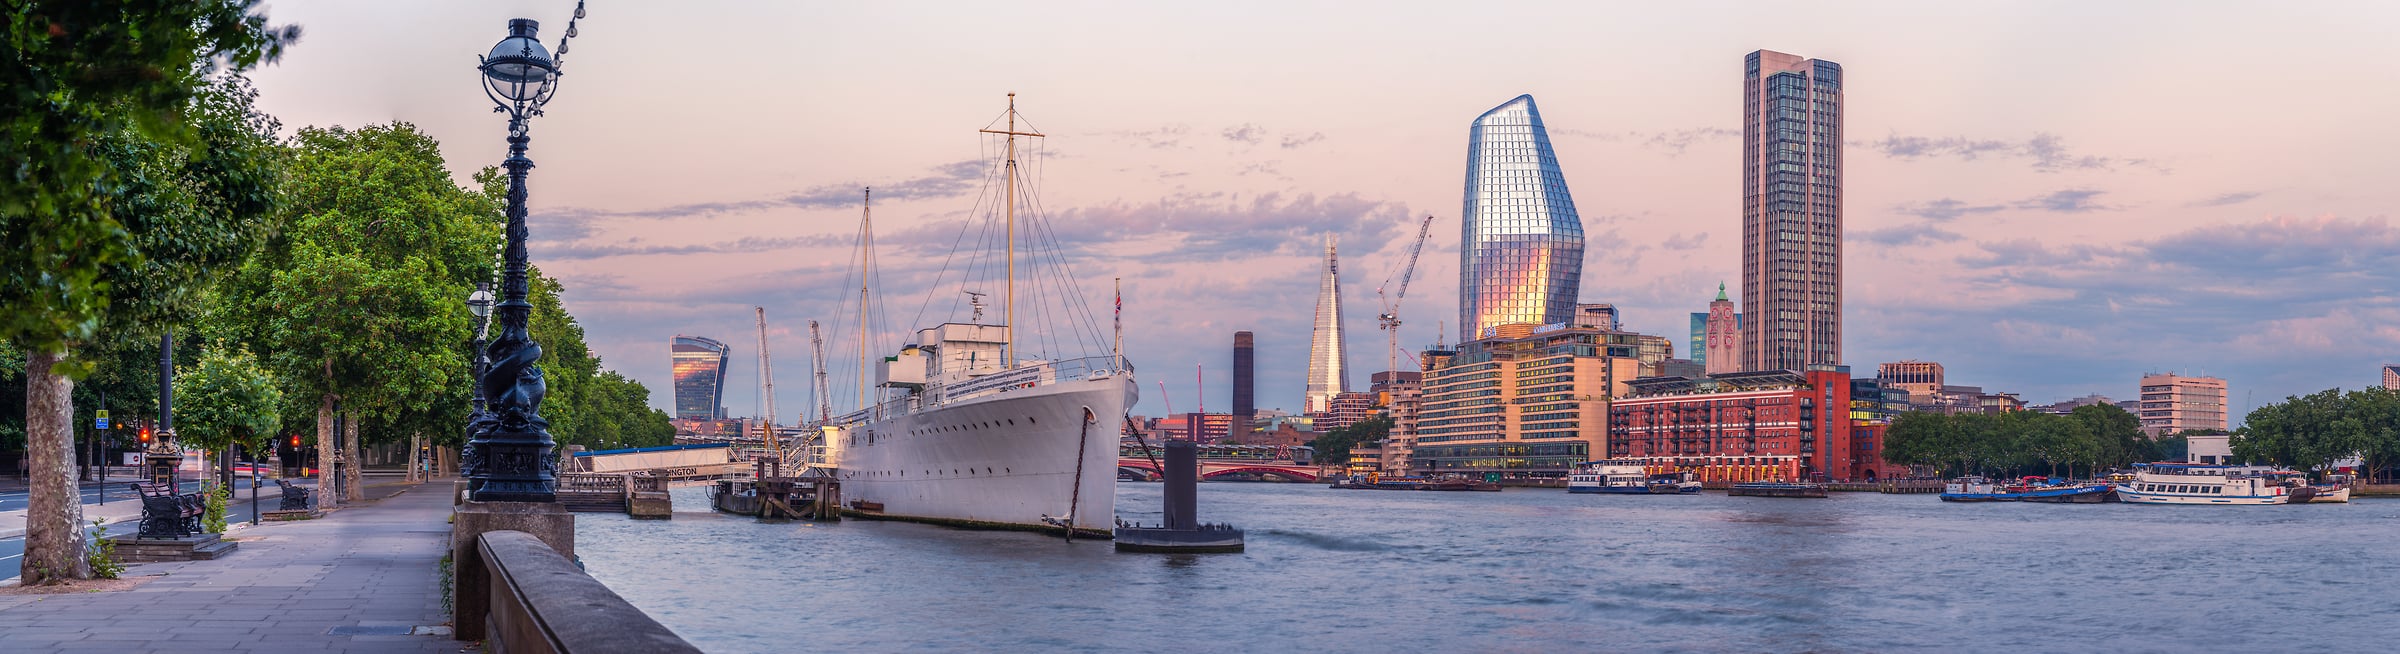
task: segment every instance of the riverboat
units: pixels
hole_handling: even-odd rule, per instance
[[[2117,493],[2122,501],[2133,504],[2263,505],[2287,504],[2292,500],[2295,473],[2262,466],[2246,466],[2167,463],[2135,464],[2134,481],[2118,486]]]
[[[1731,496],[1806,498],[1828,498],[1827,485],[1819,483],[1783,482],[1744,482],[1733,484],[1727,493]]]
[[[1427,491],[1470,491],[1497,492],[1503,489],[1498,484],[1453,476],[1433,478],[1415,477],[1384,477],[1371,474],[1352,476],[1329,485],[1333,489]]]
[[[2346,503],[2350,501],[2351,489],[2345,485],[2320,485],[2314,487],[2316,493],[2307,500],[2311,503]]]
[[[1567,489],[1569,493],[1584,494],[1689,494],[1701,491],[1701,484],[1689,478],[1688,473],[1666,473],[1650,474],[1644,461],[1637,460],[1603,460],[1578,463],[1570,472]]]
[[[2115,500],[2114,486],[2104,483],[2072,484],[2054,484],[2029,478],[2013,484],[1997,482],[1978,476],[1958,478],[1944,485],[1944,492],[1939,496],[1942,501],[1957,502],[1991,502],[2100,503]]]

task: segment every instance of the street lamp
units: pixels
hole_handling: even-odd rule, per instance
[[[470,418],[462,468],[469,481],[472,497],[479,501],[555,503],[554,443],[538,410],[547,387],[537,363],[543,350],[528,334],[526,178],[534,163],[526,157],[529,122],[556,92],[560,66],[536,38],[538,22],[528,19],[511,19],[506,37],[493,47],[479,65],[485,90],[499,112],[509,114],[509,155],[503,163],[509,178],[502,300],[496,305],[500,332],[483,352],[489,363],[477,372],[478,396],[489,409]]]

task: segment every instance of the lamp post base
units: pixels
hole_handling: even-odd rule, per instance
[[[455,563],[456,582],[452,585],[454,616],[453,636],[459,640],[483,640],[486,636],[486,617],[491,609],[488,588],[490,571],[477,546],[478,538],[484,533],[504,530],[528,533],[570,559],[574,560],[574,516],[556,502],[504,502],[469,500],[457,506],[453,517],[452,556]]]

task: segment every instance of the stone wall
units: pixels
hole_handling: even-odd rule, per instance
[[[477,539],[477,562],[484,570],[488,611],[480,620],[487,650],[496,653],[667,653],[700,651],[596,580],[544,541],[526,532],[501,530],[484,532]],[[475,618],[462,613],[461,623]]]

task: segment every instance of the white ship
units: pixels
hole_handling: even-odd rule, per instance
[[[2135,464],[2135,480],[2118,486],[2118,496],[2124,503],[2143,504],[2265,505],[2286,504],[2291,500],[2291,481],[2296,473],[2266,467],[2161,463]]]
[[[876,357],[870,406],[822,424],[823,465],[837,474],[850,509],[858,514],[964,526],[1061,530],[1071,527],[1074,535],[1110,536],[1115,521],[1114,496],[1120,428],[1139,391],[1130,362],[1116,353],[1055,361],[1023,356],[1011,323],[1016,315],[1017,233],[1040,233],[1017,225],[1017,136],[1040,136],[1018,128],[1012,93],[1006,130],[982,130],[1006,136],[1007,241],[1004,311],[1000,324],[984,324],[980,292],[969,290],[975,312],[964,322],[948,322],[914,331],[895,356]]]

